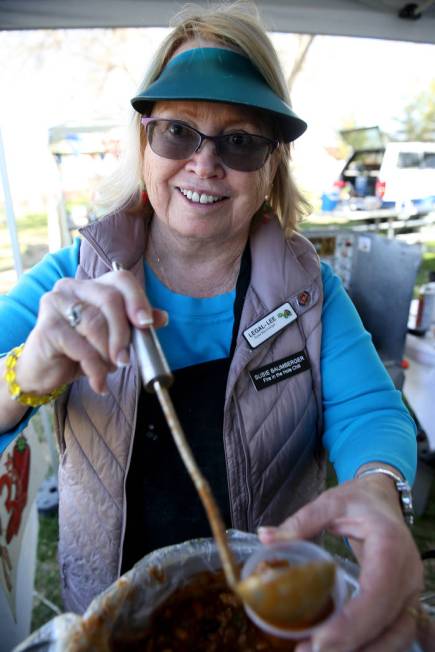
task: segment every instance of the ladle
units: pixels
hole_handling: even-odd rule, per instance
[[[300,617],[298,602],[300,596],[304,594],[306,581],[315,588],[309,592],[313,599],[316,615],[319,601],[325,603],[331,592],[331,587],[326,578],[330,577],[329,565],[322,562],[319,568],[313,569],[311,564],[301,565],[296,573],[293,568],[262,574],[255,574],[241,581],[238,565],[229,546],[223,521],[220,512],[209,485],[198,467],[179,421],[168,391],[173,381],[173,377],[153,327],[149,326],[144,331],[132,326],[132,345],[136,354],[143,385],[146,391],[156,393],[173,438],[185,466],[196,488],[206,513],[217,547],[228,586],[249,606],[267,620],[291,623]],[[122,270],[121,266],[115,261],[112,266],[114,270]]]
[[[335,580],[336,568],[334,562],[322,560],[315,560],[301,564],[255,571],[239,582],[236,588],[237,593],[241,598],[263,621],[282,629],[304,629],[323,619],[334,607],[332,596]]]

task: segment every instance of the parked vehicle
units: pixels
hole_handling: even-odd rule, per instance
[[[382,202],[381,207],[386,208],[398,207],[400,211],[411,214],[421,213],[427,213],[435,209],[435,142],[391,142],[386,147],[375,188],[376,195]]]
[[[370,210],[381,208],[382,202],[376,191],[381,167],[385,152],[385,148],[377,148],[375,149],[365,149],[354,151],[346,163],[335,185],[339,192],[340,203],[347,204],[347,207],[353,210]]]
[[[369,128],[341,131],[342,136],[353,148],[353,152],[346,162],[334,187],[333,192],[326,196],[330,201],[328,206],[324,200],[324,210],[342,209],[359,210],[394,209],[399,215],[407,217],[425,214],[435,210],[435,142],[384,142],[384,138],[377,127]]]

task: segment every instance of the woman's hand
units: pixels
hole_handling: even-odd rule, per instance
[[[24,350],[16,365],[17,380],[24,393],[46,394],[63,384],[71,382],[81,375],[87,376],[91,387],[96,393],[106,393],[106,376],[118,367],[127,365],[129,360],[130,324],[142,328],[154,323],[156,327],[163,325],[167,319],[164,313],[152,309],[142,287],[129,271],[117,271],[108,273],[94,280],[63,279],[57,282],[52,291],[42,297],[37,321],[25,344]],[[70,315],[73,307],[79,307],[76,311],[79,316],[75,325]]]
[[[396,489],[392,480],[384,475],[370,475],[326,491],[315,500],[304,507],[277,528],[259,528],[259,536],[264,544],[295,538],[313,538],[326,530],[338,536],[347,537],[361,567],[359,594],[349,601],[336,617],[316,631],[311,641],[297,645],[295,652],[350,652],[356,650],[360,652],[408,652],[413,641],[417,638],[415,613],[419,595],[423,586],[423,570],[419,554],[409,530],[403,520]]]

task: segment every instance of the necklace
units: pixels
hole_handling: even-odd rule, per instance
[[[230,263],[228,273],[228,268],[217,278],[213,279],[212,283],[205,281],[204,277],[200,278],[202,282],[195,283],[193,274],[189,274],[189,277],[184,280],[182,275],[177,276],[175,284],[170,282],[167,270],[157,249],[150,228],[148,237],[149,249],[149,254],[148,259],[151,266],[157,275],[166,287],[174,292],[196,297],[207,297],[225,293],[233,289],[236,283],[239,272],[241,259],[241,255],[237,254],[235,258]]]
[[[154,242],[153,238],[150,230],[148,240],[150,245],[151,261],[154,260],[156,264],[156,266],[151,265],[156,268],[153,270],[156,271],[161,280],[168,289],[173,289],[168,281],[165,271],[164,266],[161,260],[161,258],[157,252]]]

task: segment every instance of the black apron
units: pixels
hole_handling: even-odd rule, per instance
[[[201,502],[176,448],[156,396],[142,390],[139,401],[137,422],[130,467],[127,478],[127,517],[121,573],[128,571],[135,563],[152,550],[194,538],[211,536],[211,531]],[[171,398],[191,449],[201,471],[209,483],[219,507],[226,527],[231,527],[231,518],[223,437],[223,416],[226,386],[230,363],[234,352],[243,304],[250,278],[251,264],[249,243],[242,257],[241,267],[237,283],[234,307],[234,323],[230,353],[229,357],[183,368],[174,372],[174,383],[170,390]]]

